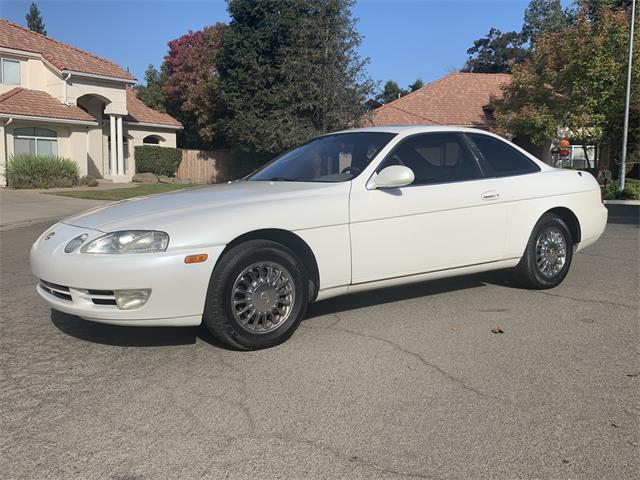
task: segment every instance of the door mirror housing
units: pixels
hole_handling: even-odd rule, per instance
[[[371,178],[367,184],[366,188],[372,190],[382,188],[396,188],[409,185],[414,181],[415,176],[412,170],[406,166],[396,165],[392,165],[383,169],[376,175]]]

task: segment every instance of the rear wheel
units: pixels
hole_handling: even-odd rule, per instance
[[[569,229],[563,219],[551,213],[547,213],[541,217],[535,226],[527,244],[526,249],[522,258],[514,270],[514,276],[516,281],[525,288],[540,289],[552,288],[560,284],[567,275],[572,260],[573,248],[573,239]]]
[[[263,240],[251,240],[229,250],[220,260],[214,271],[209,285],[203,318],[204,322],[213,335],[220,341],[229,346],[240,349],[251,350],[272,347],[288,339],[299,325],[305,313],[309,299],[309,290],[307,276],[303,264],[290,249],[275,242]]]

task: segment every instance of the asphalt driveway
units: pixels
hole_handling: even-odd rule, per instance
[[[28,265],[28,247],[51,221],[0,230],[1,291],[0,410],[0,471],[6,479],[48,479],[276,478],[283,479],[322,478],[458,478],[633,479],[640,475],[640,424],[639,233],[636,207],[616,209],[601,241],[575,257],[572,270],[561,287],[543,293],[512,288],[507,274],[492,273],[393,289],[325,301],[313,306],[297,333],[282,347],[244,354],[222,349],[201,328],[138,329],[98,325],[50,310],[37,298]],[[498,325],[504,333],[491,333]]]

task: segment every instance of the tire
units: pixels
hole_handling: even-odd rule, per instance
[[[208,329],[217,340],[230,347],[242,350],[257,350],[275,346],[287,340],[294,332],[304,317],[309,301],[309,289],[308,276],[302,263],[292,250],[278,243],[265,240],[251,240],[232,248],[222,256],[214,270],[209,284],[205,305],[203,320]]]
[[[562,282],[568,273],[572,261],[574,241],[568,227],[563,219],[552,213],[546,213],[538,221],[534,227],[522,258],[513,271],[515,281],[522,287],[532,289],[547,289],[554,288]],[[562,251],[561,244],[557,242],[560,238],[564,243],[564,258],[560,265],[562,254],[558,255]],[[547,244],[545,240],[551,240]],[[545,250],[548,255],[544,256]],[[544,262],[550,260],[548,264]]]

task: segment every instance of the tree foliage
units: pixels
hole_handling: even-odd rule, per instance
[[[407,93],[407,90],[401,88],[397,82],[393,80],[388,80],[385,84],[382,91],[377,98],[381,103],[385,104],[393,101],[403,96]]]
[[[365,100],[372,91],[373,84],[365,75],[366,59],[360,59],[357,50],[362,40],[355,28],[355,21],[351,14],[352,0],[266,0],[259,2],[248,0],[230,0],[227,5],[231,20],[223,34],[224,50],[219,63],[221,93],[225,106],[225,112],[219,124],[230,143],[245,151],[267,154],[276,154],[320,134],[349,126],[358,120],[365,111]]]
[[[164,86],[168,77],[167,69],[165,64],[162,65],[160,70],[156,69],[153,65],[149,64],[145,74],[145,84],[137,84],[134,88],[139,99],[149,107],[161,112],[167,112],[167,102],[164,90]]]
[[[533,46],[537,38],[543,33],[556,32],[560,31],[567,26],[567,16],[562,8],[560,0],[531,0],[524,14],[524,22],[522,30],[523,38],[530,42]]]
[[[402,97],[407,94],[418,90],[424,86],[424,82],[421,78],[417,78],[413,83],[409,85],[407,90],[401,87],[395,80],[388,80],[385,84],[382,91],[377,96],[375,100],[383,104],[389,103]]]
[[[219,85],[218,60],[222,50],[221,39],[224,25],[219,23],[197,31],[192,31],[168,43],[169,50],[165,58],[159,77],[165,99],[166,111],[182,122],[184,128],[181,139],[184,146],[198,148],[207,148],[213,145],[216,138],[215,123],[221,112]]]
[[[591,21],[588,10],[577,14],[574,24],[560,33],[545,33],[538,38],[532,60],[513,67],[513,81],[504,89],[504,98],[495,102],[495,115],[500,126],[516,135],[525,134],[537,142],[555,137],[560,128],[569,128],[583,141],[599,144],[605,140],[616,147],[621,136],[625,93],[629,27],[629,16],[622,10],[617,11],[602,9],[597,22]],[[632,124],[640,124],[640,61],[633,64]],[[636,130],[634,144],[638,143]]]
[[[525,47],[526,40],[521,33],[513,31],[503,33],[496,28],[491,28],[486,36],[474,41],[474,45],[467,50],[468,59],[462,71],[466,72],[483,73],[510,73],[512,64],[522,63],[529,55],[529,50]]]
[[[422,79],[421,78],[417,78],[413,83],[409,85],[409,88],[411,92],[418,90],[424,86],[424,83]]]
[[[28,12],[25,17],[27,23],[27,27],[32,31],[45,35],[47,35],[44,22],[41,13],[39,9],[35,3],[31,3]]]

